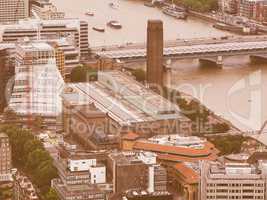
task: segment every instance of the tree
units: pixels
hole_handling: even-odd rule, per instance
[[[143,69],[139,68],[137,69],[136,69],[132,71],[132,75],[136,78],[136,80],[140,82],[144,82],[146,79],[146,73]]]
[[[35,171],[35,172],[34,176],[37,181],[38,179],[38,183],[37,183],[41,191],[48,191],[50,187],[51,180],[57,177],[57,169],[52,165],[52,161],[48,161],[48,160],[40,163],[40,164]]]
[[[56,191],[54,189],[50,188],[49,192],[46,194],[45,199],[46,200],[60,200],[58,196]]]
[[[34,184],[38,186],[40,192],[39,194],[43,197],[49,191],[50,187],[50,183],[52,179],[57,177],[57,171],[53,164],[52,159],[49,154],[44,148],[41,142],[33,135],[31,131],[22,129],[16,126],[12,125],[4,125],[0,127],[0,132],[4,132],[8,135],[12,149],[12,160],[14,167],[18,168],[26,173]]]
[[[10,121],[15,121],[19,120],[19,116],[17,114],[13,109],[9,108],[7,108],[4,113],[4,119]]]
[[[241,151],[243,142],[247,139],[241,135],[234,136],[228,135],[230,136],[220,136],[214,137],[209,139],[215,146],[220,152],[221,155],[227,155],[235,153],[240,153]]]
[[[36,116],[33,121],[33,125],[36,131],[40,131],[42,127],[43,121],[42,117],[38,116]]]
[[[51,159],[48,153],[45,151],[41,149],[38,149],[34,150],[35,151],[29,153],[28,156],[27,160],[26,169],[30,171],[30,170],[37,169],[37,168],[40,164],[41,162],[46,161]]]
[[[87,67],[83,66],[84,65],[80,65],[76,67],[71,71],[70,80],[71,78],[71,82],[82,82],[93,81],[97,80],[97,70]]]

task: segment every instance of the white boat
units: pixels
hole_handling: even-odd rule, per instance
[[[92,29],[99,32],[105,32],[105,28],[101,26],[94,26]]]
[[[164,7],[163,6],[162,12],[167,15],[174,17],[178,19],[186,19],[187,17],[187,16],[186,12],[181,10],[177,10],[176,8],[168,6]]]
[[[106,24],[109,26],[116,29],[121,29],[122,27],[122,25],[117,21],[113,20],[111,21],[110,21]]]
[[[90,16],[94,16],[94,13],[89,11],[85,13],[85,15]]]

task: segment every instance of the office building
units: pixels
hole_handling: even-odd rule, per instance
[[[14,71],[15,68],[14,63],[14,50],[15,46],[14,44],[0,43],[0,91],[2,95],[1,94],[0,101],[0,112],[3,112],[5,107],[7,106],[8,100],[8,95],[9,97],[8,91],[8,87],[7,89],[8,83],[15,72]]]
[[[96,155],[88,153],[77,153],[73,152],[69,154],[60,153],[59,157],[54,162],[55,166],[58,170],[59,178],[52,180],[52,186],[55,190],[59,196],[60,200],[70,200],[74,199],[85,200],[106,200],[106,196],[105,192],[99,186],[99,184],[106,184],[106,166],[101,163],[95,158],[91,157]]]
[[[57,7],[52,3],[46,0],[32,0],[30,1],[30,5],[31,11],[33,16],[38,17],[45,20],[51,20],[62,19],[65,17],[65,13],[63,12],[58,11]]]
[[[43,118],[43,122],[50,128],[55,129],[56,120],[60,113],[62,108],[60,95],[64,82],[56,65],[55,52],[53,47],[45,42],[32,42],[27,41],[17,44],[15,52],[15,83],[9,103],[9,107],[22,117],[21,119],[29,122],[33,120],[35,115]]]
[[[134,192],[146,191],[147,194],[153,194],[155,195],[161,192],[163,193],[167,191],[167,172],[163,167],[156,163],[156,154],[148,152],[136,151],[127,151],[123,152],[116,152],[109,154],[108,162],[111,167],[113,174],[113,192],[117,194],[117,195],[122,194],[127,191],[136,191]]]
[[[12,181],[11,168],[12,164],[11,159],[11,147],[9,141],[9,139],[7,135],[3,133],[0,133],[0,169],[0,182]]]
[[[79,56],[87,56],[88,50],[88,26],[87,22],[76,19],[63,19],[53,20],[31,19],[26,20],[21,20],[16,24],[8,25],[4,25],[0,27],[1,32],[0,37],[2,42],[14,42],[19,40],[23,40],[26,37],[32,40],[47,40],[58,39],[63,37],[68,38],[72,41],[72,45],[79,49]]]
[[[159,20],[150,20],[148,21],[147,32],[147,83],[151,85],[153,85],[153,87],[162,87],[163,85],[163,77],[164,73],[163,58],[163,22]]]
[[[244,163],[230,163],[208,162],[203,162],[201,169],[201,193],[200,200],[206,200],[213,199],[211,200],[234,199],[246,200],[259,199],[266,200],[266,174],[267,164],[266,160],[258,160],[258,162],[254,164]]]
[[[17,20],[23,19],[29,17],[29,0],[0,0],[0,24],[9,23],[13,23],[19,21]]]

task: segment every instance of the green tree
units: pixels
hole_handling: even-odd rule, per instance
[[[45,200],[60,200],[55,190],[51,188],[47,194],[45,196]]]
[[[33,125],[35,130],[38,131],[40,131],[42,127],[43,121],[42,117],[38,116],[36,116],[33,121]]]
[[[87,67],[83,66],[84,65],[80,65],[76,67],[71,71],[70,80],[71,78],[71,82],[82,82],[93,81],[97,80],[97,70]]]
[[[132,75],[136,78],[136,80],[140,82],[144,82],[146,79],[146,73],[143,69],[139,68],[137,69],[136,69],[132,71]]]
[[[16,126],[12,125],[4,125],[0,127],[0,132],[4,132],[8,135],[12,149],[12,160],[14,167],[18,168],[26,173],[34,184],[38,186],[40,192],[39,194],[43,197],[49,191],[50,187],[50,183],[52,179],[57,177],[57,171],[53,164],[52,159],[49,154],[44,148],[41,142],[33,135],[31,131],[22,129]]]
[[[45,151],[41,149],[38,149],[34,150],[35,151],[29,153],[28,156],[27,160],[26,169],[30,171],[31,170],[36,169],[40,164],[41,163],[44,161],[51,160],[51,159],[48,153]]]

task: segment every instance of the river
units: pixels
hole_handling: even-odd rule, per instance
[[[229,120],[240,129],[245,130],[252,130],[259,129],[261,125],[267,118],[267,64],[252,64],[247,56],[234,57],[224,58],[224,63],[223,68],[218,68],[214,66],[206,67],[200,66],[197,60],[186,60],[172,61],[172,87],[179,88],[180,90],[193,95],[215,112]],[[118,10],[110,8],[109,4],[112,0],[77,0],[73,1],[59,0],[51,0],[57,6],[59,10],[65,11],[67,17],[76,17],[88,21],[89,25],[89,40],[90,46],[96,46],[118,44],[124,44],[127,42],[144,42],[146,39],[146,27],[148,19],[161,19],[164,23],[164,40],[184,39],[204,37],[218,37],[231,34],[214,29],[211,24],[198,19],[190,18],[186,21],[180,20],[176,20],[164,14],[156,8],[145,7],[142,2],[135,0],[116,0],[119,5]],[[92,27],[98,25],[104,26],[109,20],[119,20],[123,27],[121,30],[116,30],[106,27],[105,33],[100,33],[92,30]],[[94,11],[95,17],[89,17],[84,14],[87,10]]]

